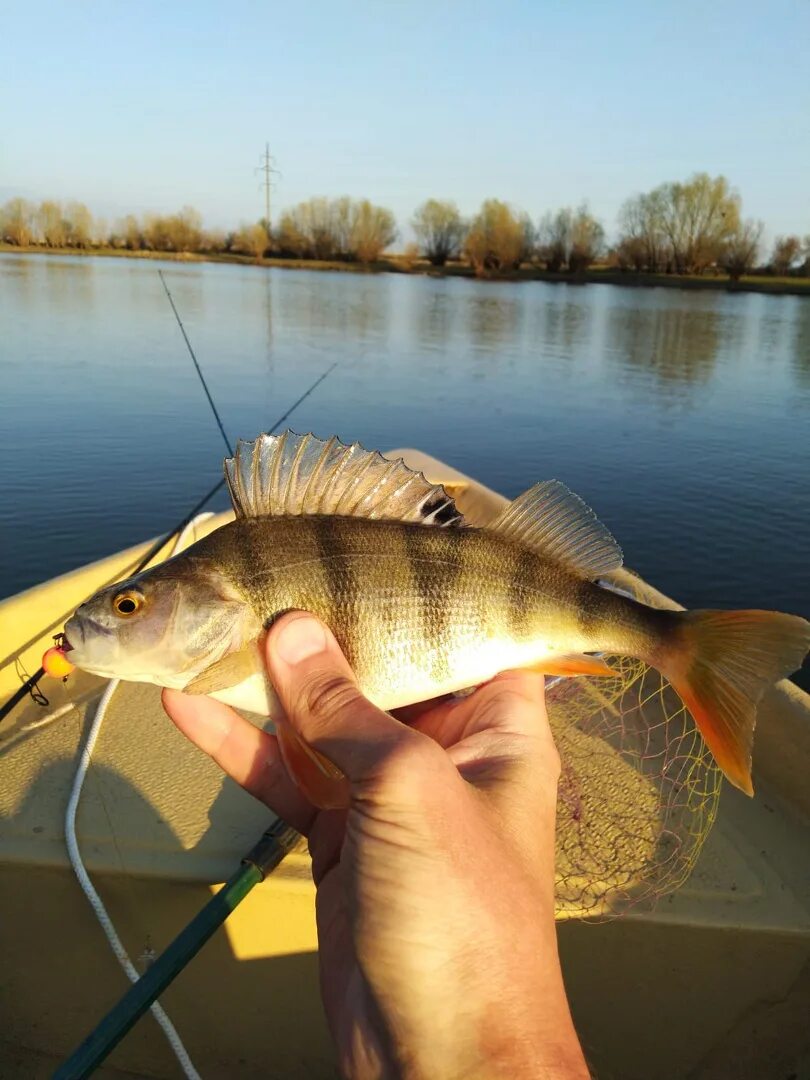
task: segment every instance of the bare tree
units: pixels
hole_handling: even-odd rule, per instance
[[[143,245],[146,250],[157,251],[165,251],[170,250],[168,233],[165,217],[155,214],[148,214],[144,216],[142,228]]]
[[[630,236],[624,236],[619,239],[613,252],[616,264],[620,270],[629,270],[642,271],[647,268],[647,262],[645,245],[642,237]]]
[[[264,224],[260,222],[252,225],[243,225],[232,240],[232,250],[253,256],[258,261],[262,258],[269,245],[269,238]]]
[[[122,227],[122,232],[125,247],[129,250],[141,250],[144,245],[143,231],[135,216],[131,214],[123,218]]]
[[[94,248],[101,248],[108,245],[110,232],[108,222],[105,218],[94,216],[91,238],[91,243]]]
[[[337,259],[366,262],[376,261],[397,236],[395,219],[391,211],[373,204],[368,200],[355,201],[348,197],[333,199],[319,197],[311,199],[283,212],[279,220],[276,240],[282,254],[321,260]]]
[[[640,271],[645,269],[651,272],[662,272],[668,268],[669,256],[668,245],[663,222],[663,196],[660,188],[652,192],[633,196],[624,203],[619,214],[620,237],[618,247],[619,259],[628,267]]]
[[[685,182],[666,183],[648,193],[636,196],[626,201],[620,212],[620,246],[627,261],[633,263],[636,269],[646,269],[654,272],[701,273],[717,262],[723,252],[726,241],[736,233],[740,224],[740,198],[730,187],[724,176],[712,177],[705,173],[698,173]]]
[[[34,233],[34,207],[27,200],[20,198],[11,198],[0,210],[0,239],[18,246],[26,246],[32,242]]]
[[[201,216],[197,210],[186,205],[180,212],[170,215],[147,215],[140,233],[142,246],[150,250],[158,251],[195,253],[201,248],[203,236]]]
[[[735,234],[740,225],[740,197],[730,189],[725,176],[712,177],[705,173],[697,173],[686,182],[667,183],[659,189],[662,197],[663,230],[668,240],[675,272],[686,274],[703,272],[718,260],[726,240]]]
[[[346,221],[348,199],[331,200],[323,197],[314,197],[283,212],[279,220],[277,239],[282,253],[300,258],[326,260],[345,257],[349,244],[350,222]]]
[[[465,225],[455,202],[429,199],[418,207],[412,220],[412,225],[425,256],[433,266],[444,266],[448,260],[458,258],[462,247],[465,233]]]
[[[61,204],[55,201],[45,200],[40,205],[36,213],[36,221],[40,239],[46,246],[57,248],[65,246],[67,238],[67,226]]]
[[[86,248],[91,247],[94,228],[92,215],[86,205],[80,202],[70,202],[65,209],[65,219],[67,230],[67,243],[69,247]]]
[[[571,242],[572,224],[572,213],[570,208],[564,208],[554,212],[548,211],[540,221],[537,233],[537,253],[541,261],[545,263],[546,269],[552,272],[561,272],[567,264]]]
[[[397,232],[394,215],[390,210],[374,205],[368,200],[361,200],[354,208],[351,233],[351,254],[359,261],[365,263],[377,261],[385,249],[391,245],[396,238]]]
[[[739,280],[744,274],[749,273],[756,264],[763,227],[763,222],[749,219],[744,222],[739,223],[734,233],[726,239],[718,261],[719,265],[726,271],[732,280]]]
[[[537,232],[537,255],[549,271],[559,272],[567,268],[571,272],[581,272],[588,268],[604,250],[604,230],[600,222],[591,215],[585,203],[574,209],[568,207],[546,213],[540,222]]]
[[[200,250],[206,252],[213,253],[226,251],[228,247],[228,238],[225,232],[220,229],[203,230],[200,243]],[[265,229],[265,249],[269,246],[269,239]],[[260,221],[261,228],[265,228],[264,222]]]
[[[515,210],[499,199],[486,200],[470,224],[465,243],[465,251],[476,273],[499,272],[518,268],[528,254],[533,239],[531,225],[527,215]]]
[[[192,253],[199,251],[202,241],[202,219],[200,213],[193,207],[187,205],[170,219],[171,223],[172,242],[176,251]]]
[[[776,237],[770,261],[770,267],[775,275],[787,275],[802,253],[802,243],[799,237],[794,235]]]
[[[604,251],[604,229],[600,222],[590,214],[586,204],[582,205],[571,213],[570,244],[567,261],[569,270],[574,273],[581,272],[589,268]]]

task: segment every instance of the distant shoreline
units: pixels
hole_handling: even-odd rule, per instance
[[[755,276],[744,276],[738,281],[733,281],[725,275],[707,276],[657,274],[642,272],[595,268],[577,274],[557,273],[529,266],[505,274],[477,277],[471,267],[455,262],[444,267],[433,267],[425,260],[417,260],[395,255],[368,264],[273,257],[258,259],[250,256],[227,253],[177,253],[105,248],[92,249],[50,248],[39,245],[17,246],[0,242],[0,254],[127,258],[195,263],[203,262],[235,264],[297,270],[330,271],[372,274],[386,273],[417,274],[435,277],[461,277],[488,282],[536,281],[582,285],[587,284],[605,284],[621,286],[678,288],[690,290],[718,290],[730,292],[749,292],[810,297],[810,278]]]

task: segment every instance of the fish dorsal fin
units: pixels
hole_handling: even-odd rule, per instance
[[[289,430],[279,435],[262,435],[254,441],[239,440],[234,457],[225,460],[225,475],[237,517],[327,515],[396,520],[443,526],[463,524],[463,518],[442,486],[429,483],[423,475],[409,468],[402,459],[388,460],[378,452],[367,451],[358,443],[345,445],[334,436],[324,442],[311,434],[301,436]]]
[[[610,533],[583,500],[558,481],[552,480],[539,483],[517,498],[487,528],[534,550],[545,557],[559,561],[589,579],[621,567],[623,559],[621,550]]]

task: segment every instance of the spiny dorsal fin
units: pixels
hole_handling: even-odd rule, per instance
[[[463,524],[463,518],[442,486],[429,483],[423,475],[408,468],[402,459],[390,460],[355,443],[347,446],[334,437],[324,442],[311,434],[301,436],[289,430],[280,435],[263,435],[254,441],[239,440],[234,457],[225,460],[225,475],[237,517],[320,515],[350,516],[404,521],[443,526]]]
[[[589,579],[618,568],[622,565],[622,552],[609,532],[583,500],[558,481],[552,480],[539,483],[514,500],[488,528],[532,549],[545,557],[559,561]]]

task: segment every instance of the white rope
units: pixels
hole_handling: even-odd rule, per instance
[[[68,702],[55,710],[41,719],[35,720],[23,725],[20,729],[21,732],[26,732],[38,729],[48,725],[57,720],[76,707],[77,702]]]
[[[121,681],[113,678],[109,683],[98,705],[92,724],[82,748],[68,803],[65,819],[66,843],[71,864],[81,887],[90,903],[116,957],[131,982],[136,983],[140,976],[130,959],[120,939],[113,923],[83,864],[76,833],[76,816],[83,786],[109,701]],[[176,1057],[185,1076],[190,1080],[201,1080],[180,1037],[162,1006],[156,1000],[151,1006],[151,1011],[164,1033]],[[181,549],[188,532],[201,522],[214,515],[209,512],[200,514],[187,524],[178,537],[173,549],[173,555]]]

